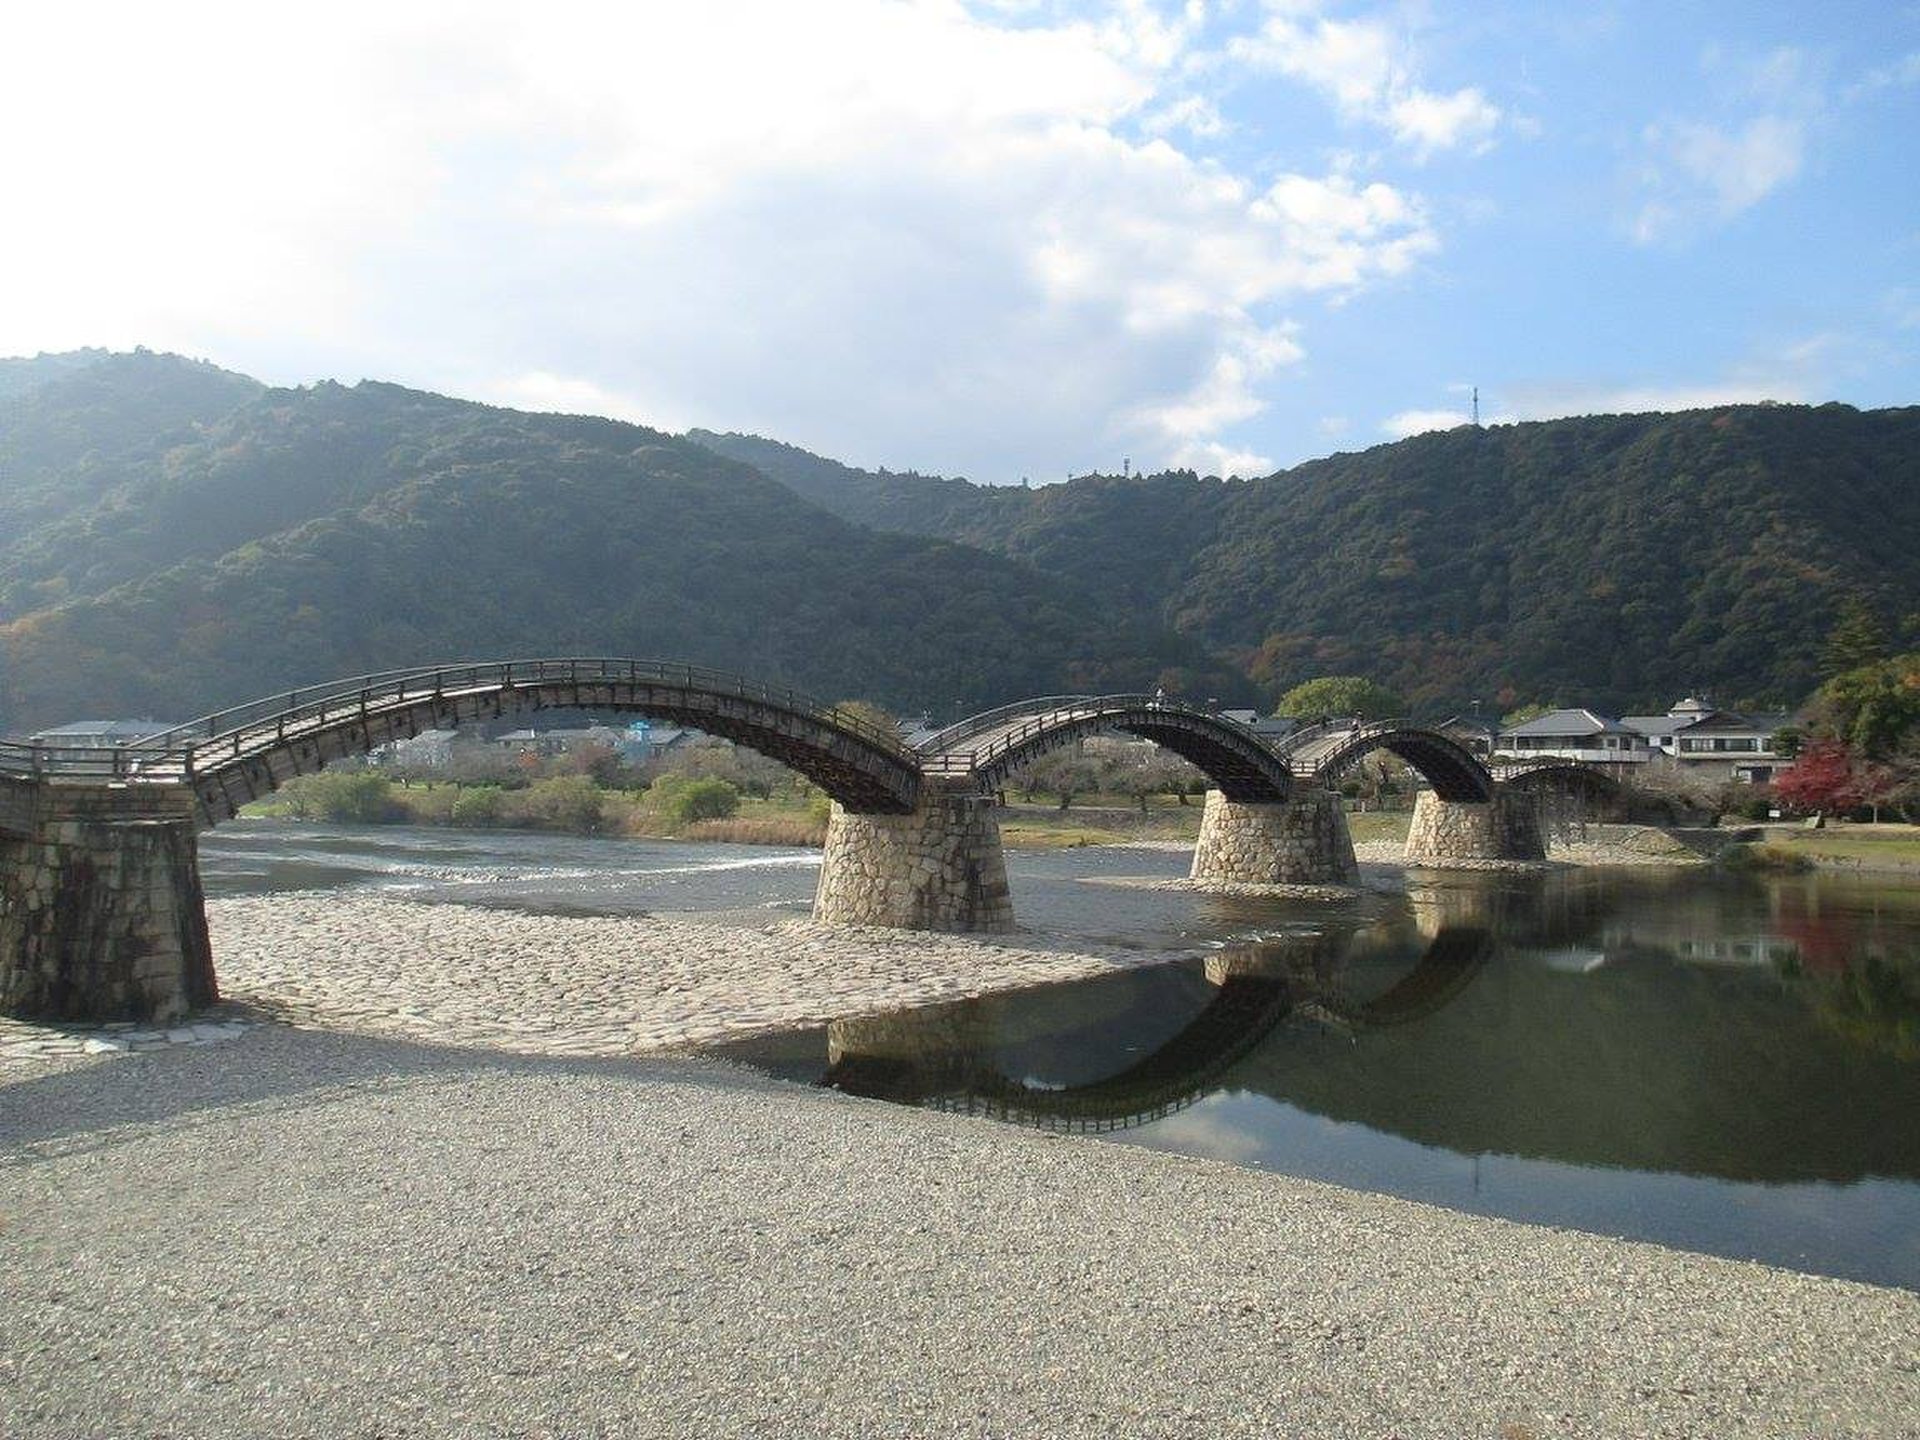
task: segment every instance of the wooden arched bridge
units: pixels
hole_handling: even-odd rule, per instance
[[[1398,754],[1431,784],[1431,825],[1417,813],[1409,858],[1427,863],[1541,856],[1539,833],[1508,784],[1447,735],[1403,722],[1315,727],[1276,749],[1214,712],[1149,695],[1045,697],[986,711],[913,746],[856,711],[713,669],[639,660],[562,658],[451,665],[392,671],[282,692],[120,747],[99,750],[0,740],[0,1012],[74,1018],[163,1016],[213,998],[194,836],[295,777],[424,731],[553,707],[636,714],[694,727],[778,759],[817,784],[835,801],[815,913],[824,920],[956,930],[1009,929],[1013,917],[992,803],[1009,776],[1038,757],[1098,732],[1138,734],[1189,760],[1213,782],[1193,871],[1197,880],[1243,883],[1340,882],[1356,874],[1344,819],[1328,788],[1377,750]]]

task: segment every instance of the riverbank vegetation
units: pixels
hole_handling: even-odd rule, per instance
[[[1877,822],[1887,818],[1920,823],[1920,651],[1888,656],[1886,643],[1864,610],[1856,610],[1836,632],[1828,648],[1836,662],[1847,665],[1822,683],[1808,709],[1805,739],[1795,763],[1775,779],[1773,793],[1788,810],[1806,814],[1851,815]]]
[[[449,761],[433,766],[346,766],[292,780],[272,797],[247,808],[247,815],[358,824],[401,824],[793,846],[822,845],[830,809],[828,796],[793,771],[750,750],[723,745],[698,746],[640,767],[627,766],[609,746],[583,745],[562,755],[514,755],[466,744]],[[1206,780],[1186,763],[1128,741],[1045,757],[1016,778],[1003,798],[1002,835],[1010,845],[1042,847],[1193,840],[1198,832]]]

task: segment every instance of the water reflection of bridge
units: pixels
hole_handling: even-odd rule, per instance
[[[1492,952],[1492,936],[1485,930],[1456,926],[1439,931],[1412,970],[1382,994],[1358,1002],[1340,993],[1339,961],[1347,936],[1322,933],[1277,937],[1229,949],[1205,960],[1204,975],[1213,995],[1180,1030],[1138,1061],[1095,1081],[1052,1088],[1001,1073],[995,1060],[1000,1002],[976,999],[901,1013],[837,1022],[829,1030],[829,1068],[820,1083],[858,1094],[1063,1131],[1102,1133],[1132,1128],[1173,1115],[1213,1093],[1233,1068],[1296,1013],[1349,1033],[1415,1022],[1448,1003],[1468,985]]]
[[[1920,1111],[1920,1066],[1827,1017],[1801,984],[1765,971],[1692,963],[1675,940],[1699,925],[1702,906],[1738,907],[1735,887],[1709,892],[1666,875],[1633,881],[1577,873],[1541,879],[1479,878],[1415,889],[1408,915],[1347,932],[1281,938],[1263,951],[1224,952],[1178,985],[1143,971],[1090,983],[1051,1009],[1010,995],[832,1027],[829,1081],[865,1093],[1055,1130],[1100,1134],[1168,1120],[1217,1092],[1232,1093],[1462,1156],[1503,1155],[1588,1167],[1778,1183],[1920,1176],[1920,1130],[1904,1118]],[[1592,954],[1598,966],[1568,967],[1569,954]]]

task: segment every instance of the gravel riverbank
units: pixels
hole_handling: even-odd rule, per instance
[[[112,1053],[41,1052],[0,1069],[0,1428],[10,1436],[1402,1436],[1920,1436],[1920,1295],[1497,1221],[1090,1139],[1053,1137],[791,1086],[664,1052],[689,1041],[1148,963],[1162,955],[1053,948],[1043,937],[979,938],[660,918],[577,918],[327,894],[215,900],[209,907],[229,1015]]]
[[[692,1061],[515,1055],[271,1026],[225,1044],[43,1070],[0,1088],[0,1433],[9,1436],[1392,1436],[1539,1440],[1563,1436],[1900,1436],[1920,1433],[1920,1296],[1566,1233],[1539,1230],[1093,1140],[1061,1139],[803,1089]]]

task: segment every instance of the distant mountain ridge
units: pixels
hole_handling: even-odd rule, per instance
[[[186,715],[293,684],[433,660],[573,651],[687,659],[838,697],[950,712],[1049,691],[1168,687],[1181,694],[1248,704],[1316,675],[1359,672],[1397,688],[1425,713],[1536,700],[1655,712],[1702,689],[1723,705],[1794,706],[1820,677],[1822,649],[1845,604],[1863,601],[1897,642],[1920,641],[1920,409],[1764,406],[1455,429],[1235,482],[1192,475],[1093,476],[1031,489],[854,469],[771,440],[701,431],[681,437],[594,417],[525,414],[374,382],[284,390],[177,356],[83,352],[0,363],[0,730],[96,714]]]
[[[1604,416],[1442,432],[1316,461],[1255,481],[1219,481],[1181,472],[1137,477],[1090,476],[1031,490],[852,470],[756,437],[693,432],[689,438],[761,469],[849,519],[979,545],[1068,580],[1139,618],[1166,624],[1232,659],[1272,694],[1319,674],[1359,672],[1391,685],[1426,710],[1532,700],[1660,710],[1687,691],[1710,690],[1721,702],[1792,706],[1820,679],[1820,650],[1850,596],[1866,602],[1891,633],[1920,640],[1920,408],[1861,412],[1845,406],[1753,405],[1671,414]]]
[[[97,713],[183,717],[290,685],[442,659],[608,653],[705,663],[822,695],[951,710],[1066,689],[1149,688],[1171,674],[1221,697],[1251,698],[1252,685],[1194,643],[1112,612],[1062,582],[966,545],[868,530],[831,515],[750,469],[662,432],[595,418],[524,414],[372,382],[280,391],[172,356],[106,356],[0,398],[0,565],[0,729],[19,729]]]

